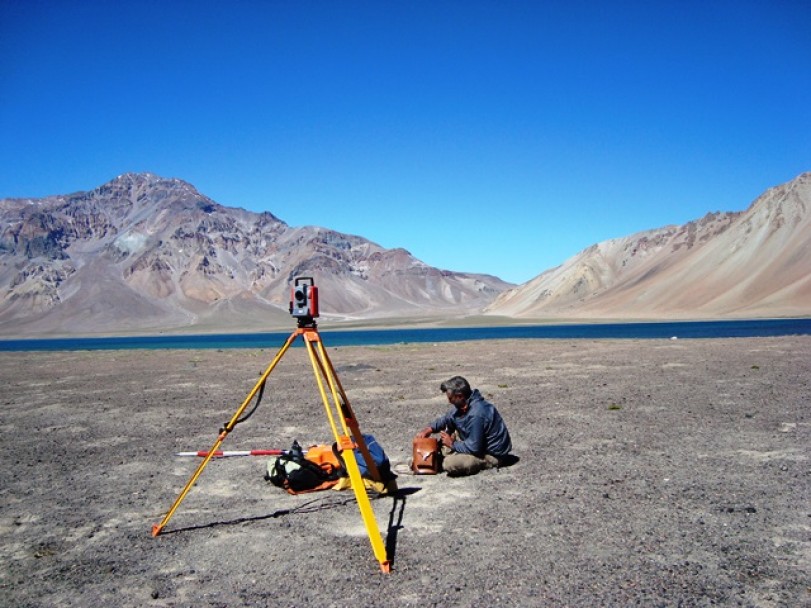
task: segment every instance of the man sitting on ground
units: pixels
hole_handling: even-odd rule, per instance
[[[510,434],[502,418],[495,406],[484,399],[478,389],[472,390],[467,380],[460,376],[456,376],[441,384],[440,388],[454,408],[418,433],[417,437],[426,438],[437,432],[443,447],[443,467],[449,476],[473,475],[482,470],[500,466],[512,449]]]

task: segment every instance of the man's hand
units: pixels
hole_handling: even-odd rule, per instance
[[[443,430],[440,434],[440,441],[445,447],[452,448],[454,440],[452,436]]]
[[[432,433],[432,429],[430,427],[426,427],[417,433],[416,438],[426,438],[430,437]]]

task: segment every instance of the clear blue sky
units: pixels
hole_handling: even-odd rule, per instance
[[[292,226],[318,225],[366,237],[385,247],[403,247],[428,264],[451,270],[491,273],[513,282],[524,282],[598,241],[699,218],[711,210],[742,210],[763,191],[811,169],[811,4],[807,0],[626,2],[455,1],[363,2],[0,0],[0,198],[45,196],[92,189],[122,173],[146,171],[186,180],[221,204],[271,212]]]

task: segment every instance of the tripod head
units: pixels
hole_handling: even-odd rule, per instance
[[[293,317],[298,318],[298,327],[316,327],[315,318],[319,316],[318,305],[318,288],[315,286],[313,277],[296,277],[291,291],[290,312]]]

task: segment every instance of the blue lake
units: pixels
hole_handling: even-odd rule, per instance
[[[499,339],[668,339],[674,337],[681,339],[698,339],[800,335],[811,335],[811,318],[714,321],[544,325],[458,328],[434,328],[359,330],[338,330],[320,329],[322,340],[326,346],[359,346]],[[280,348],[291,332],[269,332],[244,334],[174,335],[86,338],[0,340],[0,351],[13,352],[38,351],[147,349],[187,349]]]

